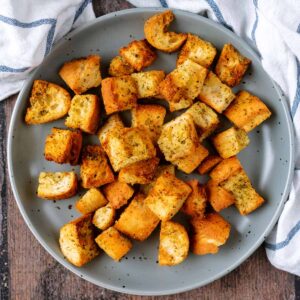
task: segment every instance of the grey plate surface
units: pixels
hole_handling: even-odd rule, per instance
[[[172,29],[196,34],[211,42],[220,50],[223,44],[230,42],[253,62],[242,83],[234,91],[246,89],[263,99],[273,113],[272,117],[261,126],[250,133],[250,146],[240,153],[239,157],[254,186],[267,201],[265,205],[247,217],[241,217],[233,207],[223,211],[222,215],[232,224],[232,232],[229,240],[217,255],[197,256],[191,254],[185,262],[175,267],[160,267],[157,263],[158,230],[144,243],[135,243],[133,250],[120,263],[116,263],[103,254],[82,268],[76,268],[66,261],[59,250],[58,237],[59,227],[80,215],[74,209],[74,203],[78,196],[72,199],[54,202],[38,199],[35,194],[39,172],[44,171],[72,170],[69,165],[60,166],[44,160],[43,151],[45,138],[53,126],[63,126],[63,120],[44,125],[28,126],[24,124],[24,115],[33,80],[42,78],[65,86],[57,73],[62,63],[73,58],[85,56],[91,53],[100,53],[103,59],[103,71],[107,69],[110,59],[118,54],[118,49],[132,40],[143,38],[143,25],[145,20],[160,9],[132,9],[106,15],[73,32],[56,46],[51,53],[35,71],[22,89],[14,109],[9,132],[8,149],[8,161],[10,178],[14,194],[21,212],[28,226],[39,241],[54,258],[67,268],[83,278],[97,285],[121,292],[144,295],[159,295],[183,292],[206,284],[228,273],[238,266],[259,247],[276,222],[288,195],[294,167],[293,132],[287,105],[273,82],[263,70],[256,54],[248,45],[230,31],[207,19],[191,13],[175,10],[176,20],[172,25]],[[174,68],[176,55],[159,53],[159,57],[151,69],[163,69],[168,72]],[[98,143],[95,137],[91,142]],[[73,205],[70,210],[69,205]]]

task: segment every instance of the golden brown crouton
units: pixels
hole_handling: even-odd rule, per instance
[[[100,116],[100,111],[99,100],[96,95],[91,95],[84,94],[86,95],[78,95],[74,96],[72,100],[70,109],[68,113],[68,117],[66,118],[65,125],[71,128],[80,129],[85,132],[93,134],[95,133],[97,129]]]
[[[82,155],[82,162],[81,166],[80,171],[82,182],[82,187],[87,188],[98,187],[103,185],[114,181],[114,175],[109,165],[104,151],[101,146],[97,145],[88,145],[83,148]]]
[[[180,100],[178,101],[180,102],[169,102],[169,108],[170,112],[172,112],[184,109],[189,107],[192,106],[193,102],[193,100],[191,99],[182,99]]]
[[[257,97],[253,95],[246,91],[242,91],[237,94],[236,98],[226,110],[224,114],[235,126],[248,132],[250,131],[259,125],[264,121],[271,116],[271,113],[267,106]]]
[[[60,70],[59,74],[69,87],[73,90],[75,94],[81,94],[94,87],[98,87],[101,83],[101,79],[100,65],[101,59],[99,55],[91,55],[85,58],[76,59],[65,63]]]
[[[185,181],[180,180],[173,175],[168,173],[167,173],[160,176],[155,182],[154,186],[150,191],[145,201],[146,205],[157,215],[157,217],[163,221],[166,221],[170,219],[178,212],[185,201],[192,191],[191,187],[184,182]]]
[[[69,159],[70,164],[72,165],[76,165],[78,162],[82,146],[82,134],[80,130],[77,130],[72,132],[72,144],[71,151]]]
[[[118,209],[126,204],[127,204],[128,200],[132,197],[134,193],[134,189],[126,183],[124,182],[116,181],[109,184],[104,187],[103,192],[110,204],[114,209]]]
[[[97,228],[101,230],[105,230],[109,227],[112,226],[115,220],[115,216],[116,212],[114,208],[109,204],[107,204],[107,205],[96,210],[95,214],[94,214],[92,222]]]
[[[218,214],[216,213],[211,213],[206,215],[206,217],[201,219],[199,218],[194,218],[190,221],[194,229],[194,234],[192,238],[192,252],[197,255],[214,254],[218,252],[220,246],[225,244],[229,236],[231,227],[229,223]]]
[[[66,199],[71,197],[75,195],[77,191],[77,186],[78,186],[76,173],[72,172],[41,172],[39,176],[39,182],[37,192],[37,196],[44,199],[55,200]]]
[[[156,14],[151,17],[145,22],[144,29],[145,36],[148,42],[155,48],[165,52],[173,52],[179,49],[186,39],[187,35],[183,33],[179,33],[171,32],[167,31],[169,24],[173,21],[175,17],[172,11],[168,10],[162,13]]]
[[[145,196],[141,194],[137,194],[125,210],[121,215],[119,219],[116,223],[114,227],[121,232],[130,237],[137,240],[142,241],[147,239],[155,229],[159,222],[159,218],[149,209],[145,203]]]
[[[50,122],[64,117],[67,113],[70,107],[71,103],[71,99],[70,95],[66,90],[59,86],[55,84],[46,81],[40,80],[34,80],[33,86],[29,100],[30,104],[30,107],[28,107],[26,112],[25,121],[28,124],[40,124]]]
[[[157,56],[152,47],[148,44],[146,40],[136,40],[131,42],[126,46],[121,48],[120,50],[120,54],[123,59],[132,66],[135,70],[140,71],[144,68],[149,66],[153,63]]]
[[[222,161],[222,159],[220,156],[216,155],[208,155],[201,163],[198,169],[198,172],[202,175],[203,175],[211,171],[216,165]]]
[[[135,80],[131,76],[127,75],[128,76],[112,77],[104,79],[102,83],[101,90],[103,100],[105,108],[107,114],[111,114],[115,112],[127,110],[132,108],[137,105],[138,92],[137,87]]]
[[[99,208],[105,206],[107,203],[107,201],[103,195],[99,190],[95,188],[91,188],[77,201],[75,205],[77,210],[81,213],[84,214],[90,213],[95,211]]]
[[[177,60],[177,65],[183,63],[186,59],[190,59],[197,63],[206,68],[209,68],[212,63],[217,52],[216,49],[210,42],[203,40],[199,37],[195,35],[189,34],[188,35],[187,40],[180,52],[180,53]]]
[[[167,221],[161,223],[160,237],[158,259],[159,265],[166,266],[173,266],[178,264],[184,261],[188,255],[189,247],[189,238],[186,230],[183,225],[171,221]]]
[[[60,230],[59,244],[62,252],[69,262],[78,267],[80,267],[87,263],[100,254],[100,252],[94,240],[94,233],[92,224],[91,219],[91,214],[87,214],[79,218],[64,225]]]
[[[133,67],[129,64],[120,56],[116,56],[111,60],[108,73],[109,73],[110,76],[115,77],[126,75],[130,75],[131,74],[135,71]]]
[[[132,245],[131,241],[119,233],[114,227],[110,227],[104,231],[99,235],[97,237],[95,240],[99,247],[108,255],[113,259],[116,261],[118,261],[131,250],[132,246]]]
[[[230,44],[225,44],[223,48],[215,68],[216,75],[221,79],[221,81],[231,87],[238,85],[249,66],[251,62],[251,60],[247,58],[242,55]]]
[[[220,133],[213,137],[212,141],[214,146],[218,152],[221,157],[225,159],[236,155],[247,146],[250,142],[250,141],[247,134],[244,130],[232,127]]]

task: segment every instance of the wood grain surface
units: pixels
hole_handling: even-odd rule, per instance
[[[8,177],[6,158],[7,133],[11,115],[16,98],[17,97],[15,96],[0,102],[0,216],[0,299],[36,299],[40,300],[59,299],[97,299],[118,300],[157,299],[181,299],[185,300],[202,299],[262,299],[266,300],[285,299],[300,299],[300,278],[274,268],[267,261],[264,248],[260,247],[250,258],[234,271],[221,279],[201,288],[181,294],[162,297],[148,297],[132,296],[111,291],[98,287],[79,278],[60,265],[42,248],[26,226],[20,214],[13,196]],[[100,0],[93,2],[96,15],[100,16],[109,12],[133,7],[125,1]]]

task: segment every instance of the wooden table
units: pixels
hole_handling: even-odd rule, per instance
[[[10,119],[16,96],[14,96],[0,103],[0,170],[3,170],[0,174],[0,256],[0,299],[36,299],[40,300],[45,299],[106,299],[110,300],[117,299],[139,299],[147,297],[131,296],[114,292],[98,287],[79,278],[56,262],[38,243],[25,224],[20,214],[13,196],[9,181],[6,160],[6,153],[7,135]],[[274,268],[267,261],[264,248],[260,247],[250,258],[234,271],[225,277],[199,289],[177,295],[165,297],[165,299],[244,299],[273,299],[300,299],[300,278]],[[124,0],[100,0],[93,2],[96,15],[100,16],[109,12],[133,7]],[[152,299],[159,299],[164,297],[152,297]]]

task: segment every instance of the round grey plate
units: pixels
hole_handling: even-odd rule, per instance
[[[67,268],[83,278],[97,285],[121,292],[144,295],[159,295],[183,292],[206,284],[228,273],[239,265],[259,247],[274,225],[281,211],[289,191],[294,164],[293,147],[293,133],[289,113],[284,100],[273,82],[263,70],[256,54],[248,45],[230,31],[207,19],[194,14],[175,10],[176,20],[171,28],[177,31],[194,33],[211,42],[220,50],[224,43],[231,43],[245,55],[253,60],[252,66],[245,77],[242,84],[234,91],[246,89],[263,99],[274,114],[269,120],[250,133],[251,144],[239,156],[254,186],[267,201],[265,205],[249,216],[243,217],[232,207],[223,211],[222,215],[233,225],[230,239],[217,255],[196,256],[191,253],[187,260],[175,267],[160,267],[157,263],[158,230],[144,243],[135,243],[133,250],[120,263],[116,263],[104,254],[82,268],[77,268],[68,263],[60,252],[58,242],[59,227],[80,215],[71,207],[77,198],[54,202],[41,200],[36,197],[37,179],[40,171],[72,170],[69,165],[60,166],[54,163],[48,162],[43,158],[43,149],[46,136],[54,126],[63,126],[63,120],[44,125],[28,126],[23,122],[33,79],[42,79],[64,85],[58,74],[59,68],[64,61],[94,53],[100,53],[103,59],[102,70],[105,71],[111,58],[118,54],[118,49],[132,40],[143,38],[143,27],[145,20],[161,9],[132,9],[106,15],[73,32],[56,46],[51,53],[35,71],[22,89],[14,109],[10,127],[8,145],[8,158],[9,172],[14,194],[21,212],[28,226],[39,241],[54,258]],[[168,72],[174,68],[176,55],[159,53],[159,57],[151,69],[163,69]],[[93,142],[98,143],[95,137]]]

